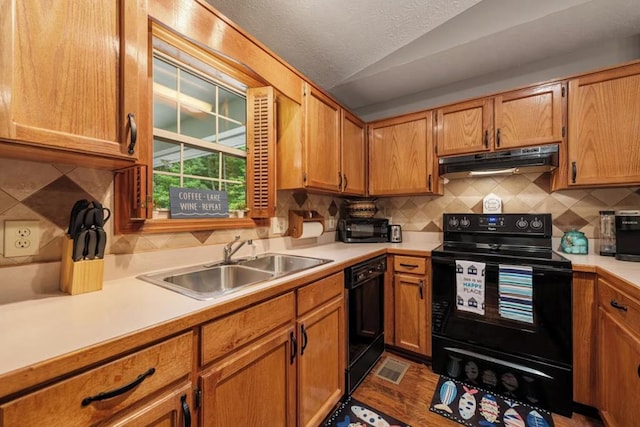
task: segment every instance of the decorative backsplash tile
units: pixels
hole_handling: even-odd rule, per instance
[[[628,187],[589,189],[571,189],[550,193],[550,175],[544,173],[519,175],[504,177],[490,177],[452,180],[445,184],[445,196],[428,196],[381,198],[376,201],[379,211],[378,216],[390,218],[393,223],[402,225],[407,231],[442,231],[442,213],[482,213],[482,199],[489,193],[493,193],[501,197],[504,213],[552,213],[554,237],[561,237],[565,231],[575,228],[584,232],[588,238],[597,238],[599,231],[599,210],[640,209],[640,187]]]
[[[439,232],[442,227],[442,214],[446,212],[482,212],[482,198],[491,192],[502,198],[504,213],[529,212],[551,213],[553,217],[553,233],[557,238],[572,227],[582,230],[589,238],[598,237],[599,210],[640,209],[640,187],[631,187],[566,190],[550,193],[550,179],[548,174],[533,174],[507,177],[492,177],[452,180],[445,185],[445,196],[392,197],[376,199],[379,217],[387,217],[408,231]],[[0,244],[3,240],[5,220],[39,220],[41,233],[40,253],[34,257],[0,258],[0,266],[59,260],[61,255],[61,240],[66,231],[69,213],[74,202],[79,199],[86,198],[98,200],[106,207],[113,210],[113,176],[111,172],[64,165],[57,165],[0,158]],[[244,239],[256,239],[273,237],[269,226],[252,229],[225,230],[143,235],[113,235],[112,220],[105,225],[109,241],[106,253],[122,254],[226,243],[239,234]],[[288,221],[288,211],[292,209],[316,210],[327,219],[331,217],[337,218],[343,210],[343,200],[338,197],[295,191],[279,191],[276,215]]]

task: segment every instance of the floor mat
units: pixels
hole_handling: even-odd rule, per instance
[[[501,396],[478,387],[468,385],[459,381],[440,375],[430,406],[431,411],[463,425],[470,427],[489,427],[499,425],[525,427],[553,427],[554,423],[550,412],[524,403]]]
[[[409,425],[394,418],[349,396],[338,408],[335,412],[328,417],[321,425],[325,427],[410,427]]]

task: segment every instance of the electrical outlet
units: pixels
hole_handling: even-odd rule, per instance
[[[4,222],[4,257],[15,257],[35,255],[39,253],[40,237],[39,220],[8,220]]]
[[[284,234],[285,232],[286,222],[285,218],[281,217],[272,217],[271,220],[271,234]]]

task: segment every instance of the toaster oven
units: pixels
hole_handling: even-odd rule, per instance
[[[339,220],[337,232],[337,240],[347,243],[364,243],[389,242],[389,223],[388,219],[376,218],[349,218]]]

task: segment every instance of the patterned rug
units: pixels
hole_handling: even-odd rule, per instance
[[[335,412],[327,417],[327,419],[321,425],[324,427],[410,427],[409,425],[394,418],[380,411],[354,399],[349,397],[343,401]]]
[[[471,386],[456,380],[444,376],[440,376],[430,407],[431,411],[465,426],[470,427],[489,427],[499,425],[507,427],[553,427],[554,423],[550,412],[521,402],[504,397],[475,386]]]

